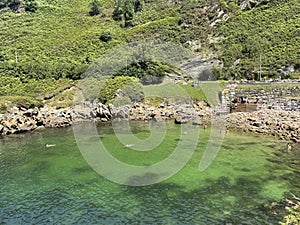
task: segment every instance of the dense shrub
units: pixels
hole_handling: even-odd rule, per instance
[[[170,71],[171,69],[167,66],[162,65],[154,62],[148,61],[143,61],[139,62],[133,63],[132,64],[118,72],[117,75],[126,76],[132,76],[140,79],[141,83],[145,85],[161,83],[166,73]]]
[[[123,87],[119,93],[118,93],[121,97],[125,97],[130,99],[132,102],[136,102],[141,101],[144,97],[143,87],[141,83],[137,81],[130,83]]]
[[[99,39],[104,42],[108,42],[112,40],[112,36],[110,32],[108,31],[105,32],[101,34]]]
[[[130,98],[125,96],[126,97],[119,97],[115,98],[114,102],[113,100],[113,105],[117,107],[123,106],[126,105],[133,103],[132,102]]]
[[[90,8],[89,15],[91,16],[95,16],[100,14],[100,6],[101,6],[99,1],[97,0],[92,0],[90,4]]]
[[[25,11],[31,12],[35,12],[37,10],[38,6],[35,0],[25,0]]]
[[[75,85],[74,81],[67,79],[61,79],[57,80],[53,79],[45,79],[42,81],[34,79],[29,79],[25,77],[0,76],[0,112],[5,112],[7,108],[14,106],[25,108],[40,107],[44,105],[44,100],[47,100],[47,104],[57,107],[65,107],[69,106],[73,104],[73,99],[74,89],[70,88]]]
[[[122,91],[122,89],[129,85],[128,89],[125,93],[129,94],[128,98],[132,97],[133,99],[141,93],[139,89],[140,86],[137,83],[139,82],[137,78],[133,77],[125,76],[118,76],[111,78],[107,79],[100,91],[99,96],[99,101],[105,104],[110,102],[114,100],[115,96],[117,93]],[[134,83],[136,83],[132,86],[130,86]]]
[[[99,95],[99,91],[101,90],[103,86],[105,81],[101,80],[91,77],[90,77],[80,81],[80,83],[78,85],[82,93],[85,100],[93,102],[94,100],[98,99]]]
[[[297,35],[299,23],[299,17],[295,16],[300,9],[296,0],[291,0],[287,1],[281,0],[269,1],[248,11],[239,12],[232,16],[228,21],[220,23],[215,33],[215,36],[221,37],[220,42],[215,46],[222,49],[221,58],[224,64],[224,68],[223,73],[226,73],[225,77],[233,77],[252,78],[257,77],[261,60],[262,71],[263,75],[271,77],[274,76],[274,69],[294,65],[299,57],[299,35]],[[234,66],[235,71],[231,71]],[[240,62],[235,65],[238,60]]]

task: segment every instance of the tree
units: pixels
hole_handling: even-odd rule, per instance
[[[135,13],[139,12],[143,10],[143,4],[141,0],[135,0],[134,3],[134,9]]]
[[[123,20],[122,19],[123,9],[123,0],[115,0],[114,5],[114,7],[113,16],[112,16],[114,20],[119,21]]]
[[[134,16],[135,11],[133,10],[135,9],[134,6],[133,2],[130,0],[126,0],[124,4],[124,13],[125,27],[132,26],[132,20]]]
[[[90,8],[89,15],[92,16],[99,15],[100,13],[100,9],[101,5],[99,1],[97,0],[92,0],[90,4]]]
[[[142,5],[143,5],[141,0],[115,0],[114,10],[113,15],[113,19],[117,21],[121,21],[124,17],[124,23],[125,27],[132,26],[132,20],[134,16],[134,14],[140,11],[142,11]]]

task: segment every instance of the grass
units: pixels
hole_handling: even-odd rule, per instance
[[[166,83],[158,85],[154,85],[144,86],[145,96],[149,96],[158,97],[162,99],[166,98],[167,99],[171,99],[178,100],[180,99],[184,101],[190,100],[201,101],[205,101],[211,104],[215,105],[219,104],[219,93],[224,86],[224,82],[214,81],[212,82],[202,82],[200,86],[192,87],[192,82],[189,82],[186,86],[181,83],[177,84],[171,83]]]
[[[46,103],[47,105],[55,108],[63,108],[72,107],[70,106],[74,105],[74,99],[75,89],[71,89],[67,91],[65,91],[63,92],[58,94],[51,99],[52,100],[46,101]]]

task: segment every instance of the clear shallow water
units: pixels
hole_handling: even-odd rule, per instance
[[[226,136],[221,149],[218,155],[210,167],[204,172],[199,172],[198,166],[208,139],[209,131],[201,130],[200,139],[197,149],[188,164],[176,175],[161,183],[144,187],[134,187],[116,184],[104,179],[90,168],[81,155],[77,147],[73,133],[72,128],[61,128],[7,137],[0,139],[0,224],[222,224],[226,223],[241,224],[275,224],[281,219],[281,215],[273,215],[262,207],[265,202],[280,200],[287,191],[294,190],[299,191],[299,186],[294,185],[300,182],[285,179],[294,171],[286,164],[272,163],[269,159],[285,147],[274,139],[231,133]],[[110,126],[104,126],[98,127],[100,136],[106,146],[112,154],[122,161],[137,165],[146,165],[154,163],[166,157],[172,152],[178,141],[180,130],[178,125],[169,124],[167,136],[161,146],[150,152],[138,152],[127,149],[116,139]],[[134,123],[132,129],[139,138],[145,138],[150,134],[145,123]],[[56,147],[46,148],[46,143],[55,143]],[[91,137],[90,142],[97,141],[97,137]]]

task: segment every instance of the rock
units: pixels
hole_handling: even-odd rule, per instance
[[[108,122],[108,119],[104,118],[101,118],[101,122]]]
[[[3,132],[4,128],[4,126],[0,124],[0,136]]]
[[[261,126],[261,122],[253,122],[253,124],[252,125],[256,127],[260,127]]]
[[[29,117],[33,115],[33,111],[35,111],[33,109],[29,109],[22,114]]]
[[[45,126],[39,126],[37,127],[33,130],[38,131],[46,129]]]
[[[129,118],[128,110],[127,110],[124,108],[120,108],[119,110],[118,108],[114,114],[112,114],[113,119],[125,119]]]
[[[292,112],[273,110],[262,110],[248,113],[232,113],[227,116],[227,126],[231,128],[243,130],[247,130],[252,132],[271,135],[276,136],[282,139],[288,140],[292,140],[292,138],[300,139],[300,129],[299,131],[300,123],[300,112]]]
[[[161,103],[159,107],[160,108],[165,108],[165,107],[164,103]]]
[[[193,125],[202,125],[203,124],[201,120],[199,118],[195,118],[192,122]]]
[[[157,122],[161,122],[164,121],[162,117],[157,115],[156,114],[153,118],[153,121]]]
[[[176,125],[177,124],[187,124],[189,122],[188,118],[185,118],[181,116],[176,116],[174,121]]]

